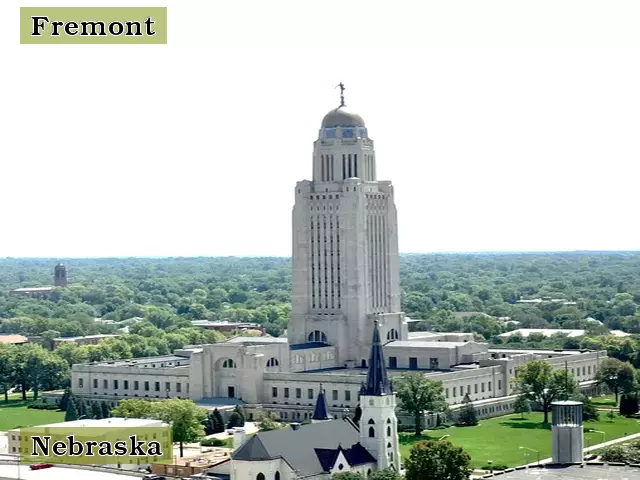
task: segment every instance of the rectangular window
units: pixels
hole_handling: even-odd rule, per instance
[[[478,392],[478,384],[474,384],[474,393],[477,394]]]
[[[449,398],[449,388],[446,388],[445,390],[445,394],[446,398]]]
[[[135,391],[139,390],[139,381],[134,381],[134,390],[137,390]]]
[[[300,388],[296,388],[296,398],[299,399],[302,397],[301,390]]]
[[[182,386],[180,382],[177,382],[176,385],[176,391],[177,393],[181,393],[181,388]]]
[[[145,391],[149,391],[149,383],[150,382],[146,381],[144,383],[144,389]]]
[[[460,386],[460,396],[464,396],[464,387],[462,386]]]
[[[501,380],[498,380],[498,390],[501,390],[502,388],[501,384]]]
[[[485,384],[484,381],[481,385],[481,392],[485,392]]]
[[[418,359],[415,357],[410,357],[409,360],[409,368],[412,369],[418,369]]]
[[[104,389],[108,389],[108,380],[104,379],[106,380],[103,380],[103,387]]]
[[[290,388],[286,387],[284,389],[284,398],[289,398],[289,389]]]
[[[158,392],[160,391],[160,382],[155,382],[154,385],[155,391]]]
[[[93,379],[93,388],[98,388],[98,379]]]
[[[491,382],[488,382],[488,391],[491,391],[492,390],[492,386]]]
[[[334,401],[338,401],[338,390],[333,390],[332,393],[332,400]]]
[[[119,381],[117,380],[113,380],[113,388],[117,390],[119,387]]]
[[[345,401],[351,401],[351,392],[347,390],[346,392],[345,390]]]
[[[471,392],[471,385],[467,385],[467,393],[470,394]]]
[[[123,386],[124,390],[128,390],[129,388],[129,382],[128,380],[124,380],[123,382]]]
[[[78,380],[78,386],[79,388],[83,388],[83,380],[84,379],[80,378]]]
[[[582,375],[584,376],[586,373],[586,368],[584,365],[582,368]]]
[[[430,361],[430,369],[438,369],[439,367],[439,362],[438,358],[430,358],[429,363]]]
[[[308,389],[308,399],[313,399],[314,397],[314,393],[313,389]]]
[[[588,366],[588,371],[587,369],[589,376],[591,373],[591,366]]]
[[[171,388],[170,390],[170,382],[165,382],[165,390],[166,392],[170,392]]]
[[[278,396],[278,391],[277,387],[272,387],[272,397],[274,397],[274,398]]]
[[[397,357],[393,356],[394,357],[389,357],[389,367],[390,369],[394,369],[397,368]]]

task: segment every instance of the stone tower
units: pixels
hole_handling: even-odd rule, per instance
[[[378,469],[392,468],[399,472],[400,466],[400,455],[397,428],[397,419],[395,414],[396,404],[396,397],[393,392],[392,385],[387,375],[383,350],[378,323],[375,321],[367,379],[360,392],[360,402],[362,413],[360,420],[360,442],[377,460]]]
[[[560,401],[551,403],[552,412],[552,461],[556,464],[570,464],[581,463],[583,459],[583,424],[582,417],[583,403],[574,401]]]
[[[67,274],[67,270],[65,264],[60,263],[55,266],[54,271],[54,283],[55,287],[67,287],[68,283]]]
[[[323,119],[313,151],[312,180],[301,181],[296,185],[293,215],[293,272],[292,317],[288,327],[289,344],[320,342],[336,345],[340,364],[348,366],[365,366],[374,320],[378,320],[383,339],[407,339],[407,326],[400,304],[397,222],[393,188],[390,181],[378,181],[374,145],[361,116],[347,111],[343,101],[339,107],[329,112]]]

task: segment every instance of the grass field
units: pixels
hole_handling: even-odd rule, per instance
[[[543,413],[535,412],[522,418],[518,415],[509,415],[480,421],[479,425],[474,427],[458,427],[429,431],[418,440],[410,433],[400,433],[401,454],[404,458],[408,457],[412,444],[420,440],[436,440],[445,435],[451,435],[446,439],[457,445],[461,446],[470,454],[472,466],[477,468],[485,466],[490,459],[494,465],[514,466],[537,461],[537,453],[518,448],[522,446],[539,451],[541,460],[551,456],[551,425],[542,425]],[[585,447],[603,442],[603,434],[587,431],[591,429],[605,432],[606,441],[635,433],[640,433],[640,424],[637,420],[616,416],[612,423],[601,413],[600,420],[585,422]]]
[[[614,395],[605,395],[607,396],[593,397],[592,399],[592,403],[596,405],[596,407],[600,408],[603,407],[615,407],[617,406]]]
[[[65,413],[59,411],[45,410],[27,409],[28,402],[24,402],[17,396],[11,396],[8,404],[4,403],[4,399],[0,400],[0,431],[4,431],[18,427],[25,427],[39,425],[64,421]]]

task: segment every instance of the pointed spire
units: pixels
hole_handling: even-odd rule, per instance
[[[312,417],[312,421],[317,422],[331,420],[333,419],[333,416],[329,414],[329,410],[323,386],[320,383],[320,389],[317,397],[313,415]]]
[[[384,355],[379,330],[377,319],[374,323],[373,337],[367,379],[367,383],[362,386],[361,395],[374,396],[379,396],[392,394],[392,386],[388,378],[386,368]]]

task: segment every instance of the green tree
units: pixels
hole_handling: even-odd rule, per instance
[[[102,401],[100,406],[102,418],[109,418],[110,416],[110,408],[108,404],[104,401]]]
[[[69,401],[65,415],[65,422],[77,420],[79,416],[78,410],[75,401]]]
[[[412,415],[414,419],[415,435],[420,437],[422,430],[422,420],[423,412],[440,412],[444,410],[446,403],[443,392],[442,382],[432,381],[419,372],[410,372],[401,376],[394,384],[397,390],[397,396],[400,401],[400,409]]]
[[[245,424],[245,415],[243,409],[238,405],[237,404],[233,411],[234,414],[235,412],[238,416],[237,423],[236,427],[243,427]]]
[[[12,345],[8,345],[0,344],[0,393],[4,394],[4,399],[5,403],[8,403],[8,394],[9,390],[16,382],[16,378],[14,366],[14,355],[15,347]]]
[[[366,480],[364,476],[361,473],[357,472],[340,472],[342,473],[338,473],[331,476],[332,480]]]
[[[404,463],[406,480],[467,480],[471,474],[470,463],[470,457],[461,447],[457,447],[445,440],[443,441],[422,441],[415,444],[412,448],[409,456]]]
[[[202,423],[207,414],[206,410],[198,406],[191,400],[174,398],[160,402],[154,402],[158,412],[158,418],[171,425],[173,437],[174,441],[179,443],[180,447],[180,457],[183,457],[183,447],[184,443],[195,442],[200,440],[204,435],[204,429]]]
[[[213,420],[214,432],[212,433],[220,433],[225,431],[225,426],[223,418],[221,414],[217,408],[213,410]]]
[[[614,393],[616,404],[618,403],[618,396],[620,392],[626,393],[633,390],[635,375],[634,368],[628,362],[624,362],[617,359],[607,357],[601,364],[596,376],[598,382],[605,385]]]
[[[258,429],[262,431],[267,431],[279,429],[282,425],[279,418],[275,413],[271,412],[267,412],[261,414],[258,420],[257,425]]]
[[[470,398],[468,392],[463,399],[462,406],[458,414],[457,420],[456,424],[460,426],[474,426],[478,424],[477,413],[475,408]]]
[[[517,392],[540,405],[544,413],[543,423],[548,423],[548,414],[552,402],[561,399],[568,399],[577,389],[577,383],[569,372],[562,370],[553,370],[552,366],[549,362],[538,360],[534,360],[520,367],[516,380],[517,384]]]
[[[529,399],[524,395],[519,395],[514,403],[514,412],[521,414],[521,418],[525,419],[524,418],[525,414],[531,413],[531,403]]]
[[[91,417],[95,419],[101,419],[103,418],[102,411],[98,402],[92,402],[91,405]]]
[[[238,412],[234,411],[233,411],[229,417],[228,427],[231,428],[238,427],[242,427],[244,424],[242,418]]]
[[[384,469],[382,470],[375,471],[369,476],[368,476],[366,480],[401,480],[402,477],[395,471],[391,469]]]
[[[59,409],[66,412],[67,408],[69,402],[73,400],[73,396],[71,390],[68,388],[66,388],[62,396],[58,405]]]
[[[595,420],[599,420],[599,413],[596,406],[590,398],[578,391],[571,397],[572,400],[577,401],[583,403],[583,410],[582,417],[584,421]]]
[[[127,399],[119,402],[117,406],[112,409],[111,413],[114,417],[127,418],[139,418],[152,419],[157,417],[156,401],[150,401],[138,399]]]

